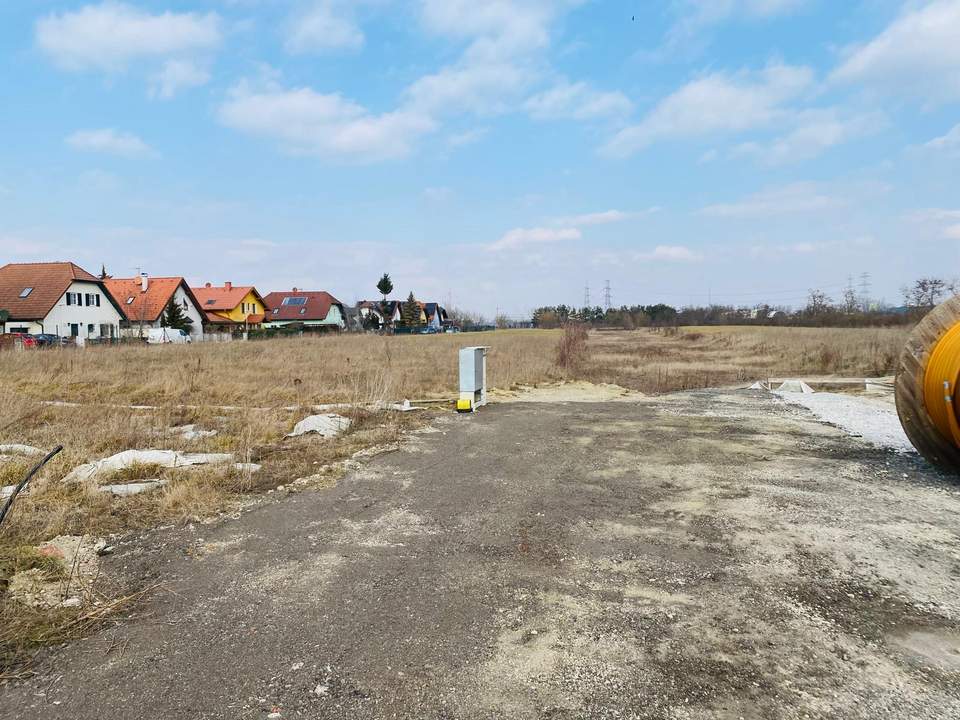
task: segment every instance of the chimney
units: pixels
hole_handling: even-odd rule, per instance
[[[228,281],[224,283],[224,285],[226,290],[231,290],[232,288],[232,283]]]
[[[148,289],[149,282],[147,273],[141,273],[141,292],[145,293]]]
[[[295,293],[298,292],[298,288],[297,287],[293,287],[291,291]]]
[[[205,284],[205,288],[211,288],[212,286],[211,282],[206,282]]]

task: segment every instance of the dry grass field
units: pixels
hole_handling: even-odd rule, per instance
[[[851,329],[736,326],[649,329],[626,332],[594,332],[589,343],[589,357],[580,365],[579,376],[597,382],[607,382],[648,393],[721,386],[785,376],[818,376],[877,377],[893,373],[910,328],[857,328]]]
[[[234,509],[248,497],[306,477],[313,488],[335,482],[343,462],[361,449],[392,443],[430,415],[371,410],[369,404],[383,401],[449,399],[457,393],[457,348],[473,343],[488,345],[489,385],[500,389],[574,379],[613,383],[650,393],[739,382],[776,375],[809,374],[880,375],[891,372],[906,330],[831,330],[775,328],[690,328],[664,331],[598,332],[564,339],[562,331],[507,331],[461,336],[337,336],[184,346],[99,348],[1,353],[0,361],[0,443],[21,443],[48,450],[60,443],[65,448],[18,499],[7,522],[0,529],[0,669],[23,659],[31,649],[85,629],[74,611],[28,610],[10,601],[5,592],[10,576],[22,569],[55,572],[33,548],[39,543],[60,535],[108,536],[168,523],[188,523]],[[161,490],[129,497],[112,497],[92,483],[64,484],[61,479],[74,467],[127,449],[149,449],[233,453],[238,462],[261,464],[259,472],[209,466],[186,470],[136,466],[100,484],[161,477],[170,483]],[[335,440],[284,437],[296,423],[322,403],[349,403],[340,412],[353,420],[350,430]],[[8,458],[0,463],[0,486],[16,484],[36,459]],[[217,434],[189,440],[169,430],[188,423]],[[108,588],[94,603],[111,608]]]

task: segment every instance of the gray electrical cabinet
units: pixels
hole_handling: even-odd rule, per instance
[[[486,393],[486,356],[488,348],[484,346],[462,347],[459,352],[459,396],[457,404],[458,411],[465,412],[472,412],[487,402]]]

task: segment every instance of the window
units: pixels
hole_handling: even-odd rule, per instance
[[[301,308],[299,312],[302,315],[306,314],[305,313],[305,308]]]
[[[271,311],[275,314],[278,314],[280,310],[280,308],[276,308]]]
[[[70,323],[70,333],[71,337],[79,337],[79,325],[76,323]]]
[[[23,289],[19,295],[19,299],[23,299],[29,296],[33,289],[32,287],[27,287]]]
[[[215,304],[216,300],[214,299],[209,299],[204,303],[207,305],[211,305]]]
[[[90,337],[94,335],[95,329],[95,324],[91,323],[87,325],[87,333],[88,337]]]
[[[101,306],[101,297],[99,293],[95,293],[97,294],[94,294],[95,304],[96,308]]]
[[[307,301],[307,297],[285,297],[281,303],[285,306],[301,306],[305,305]]]
[[[74,304],[74,293],[68,292],[65,297],[66,297],[66,304],[69,306]]]
[[[133,302],[135,297],[131,296],[127,298],[126,303],[127,305],[131,305]]]

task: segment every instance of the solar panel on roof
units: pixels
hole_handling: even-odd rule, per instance
[[[307,301],[307,297],[285,297],[282,302],[283,305],[288,306],[301,306],[305,305]]]

